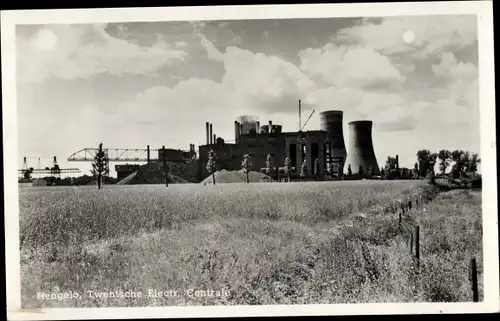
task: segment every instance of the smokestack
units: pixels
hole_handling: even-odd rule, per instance
[[[209,135],[209,122],[206,122],[206,145],[209,145],[210,136]]]
[[[235,119],[234,124],[235,139],[235,143],[238,144],[239,130],[238,122]]]
[[[370,169],[373,171],[374,175],[380,175],[380,169],[378,166],[373,147],[372,134],[372,129],[373,121],[354,121],[349,123],[349,151],[345,165],[344,171],[346,172],[350,164],[352,173],[355,174],[359,172],[359,167],[361,166],[365,174],[370,175]]]
[[[213,134],[213,144],[216,144],[216,136],[217,135]]]
[[[147,163],[150,163],[150,147],[151,146],[147,145]]]
[[[209,132],[210,140],[210,144],[213,144],[212,140],[213,136],[213,127],[211,123],[209,125]]]
[[[243,132],[243,124],[241,123],[239,123],[239,126],[240,136]]]
[[[396,155],[396,169],[400,170],[399,169],[399,155]]]
[[[301,100],[299,100],[299,130],[300,132],[302,127],[301,126]]]
[[[256,132],[259,133],[260,133],[260,121],[257,121],[256,124]]]
[[[273,121],[269,120],[269,133],[272,133],[272,122]]]

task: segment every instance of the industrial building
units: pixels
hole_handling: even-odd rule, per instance
[[[299,103],[299,130],[294,132],[284,132],[282,127],[269,120],[262,124],[257,116],[249,115],[240,116],[234,122],[234,137],[227,141],[221,137],[217,137],[210,122],[205,122],[206,143],[198,147],[198,153],[195,152],[195,144],[190,144],[189,151],[165,148],[150,150],[149,146],[145,149],[105,149],[110,161],[147,161],[146,165],[125,164],[115,166],[119,179],[124,179],[151,163],[161,163],[166,159],[171,174],[190,182],[200,182],[211,174],[206,169],[209,151],[213,150],[216,154],[218,169],[232,171],[241,169],[244,155],[250,154],[252,163],[251,171],[264,171],[268,154],[272,155],[273,169],[268,175],[276,179],[284,176],[285,159],[290,157],[292,170],[289,175],[293,178],[299,178],[303,161],[307,164],[307,177],[314,177],[318,180],[339,178],[349,170],[355,176],[361,167],[365,175],[380,175],[380,171],[374,151],[372,137],[372,120],[359,120],[349,122],[349,140],[346,148],[343,132],[343,112],[338,110],[323,111],[319,113],[320,129],[304,131],[305,126],[314,113],[314,110],[301,128]],[[95,153],[95,148],[85,148],[71,155],[67,161],[92,161]],[[158,154],[151,157],[151,151],[155,151]],[[149,166],[147,171],[154,171]]]
[[[321,130],[289,132],[283,132],[282,126],[273,124],[271,120],[266,125],[262,125],[256,116],[242,116],[234,122],[234,143],[227,143],[221,138],[213,134],[213,124],[206,122],[206,144],[199,146],[199,175],[200,179],[210,175],[205,167],[209,150],[215,151],[220,169],[235,170],[240,169],[243,155],[248,154],[252,157],[253,170],[260,170],[266,167],[266,159],[268,154],[273,155],[273,165],[278,167],[278,172],[283,168],[286,157],[290,157],[292,165],[291,177],[298,177],[303,160],[308,166],[308,177],[313,175],[316,158],[319,162],[318,171],[318,178],[322,179],[325,175],[336,176],[341,176],[342,172],[346,172],[350,163],[352,173],[357,174],[361,165],[365,173],[371,172],[379,176],[380,170],[374,153],[371,134],[372,126],[372,121],[357,121],[349,123],[349,154],[346,150],[343,133],[343,111],[332,110],[319,113]],[[275,170],[274,177],[278,175]]]

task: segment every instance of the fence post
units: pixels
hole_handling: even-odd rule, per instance
[[[408,204],[408,209],[411,210],[412,208],[412,204],[411,199]]]
[[[417,261],[417,265],[419,265],[420,253],[420,248],[419,244],[420,239],[419,234],[419,228],[418,224],[415,228],[415,257]]]
[[[410,255],[414,256],[413,255],[413,233],[410,233],[410,247],[409,245],[410,251]]]
[[[477,271],[477,266],[475,257],[473,257],[470,262],[470,274],[471,288],[473,296],[473,302],[479,302],[478,288]]]

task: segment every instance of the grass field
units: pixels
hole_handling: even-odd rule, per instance
[[[405,239],[398,230],[397,217],[387,209],[396,199],[407,200],[428,192],[429,187],[422,181],[347,181],[336,182],[232,184],[211,186],[193,185],[149,186],[108,186],[99,192],[95,187],[27,188],[20,189],[20,219],[22,298],[24,308],[49,307],[89,307],[114,306],[277,304],[442,301],[470,301],[466,270],[440,262],[443,257],[467,264],[470,256],[477,255],[480,273],[482,269],[481,197],[464,192],[439,195],[437,200],[409,213],[405,218],[405,225],[419,224],[427,253],[423,249],[421,270],[415,270]],[[152,297],[147,295],[149,289],[166,290],[209,289],[230,291],[230,295],[218,298],[202,296]],[[144,293],[141,298],[95,298],[84,295],[89,291],[135,290]],[[69,291],[81,293],[82,299],[42,301],[37,299],[37,292],[63,293]]]

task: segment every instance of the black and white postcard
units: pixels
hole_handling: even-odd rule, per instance
[[[492,1],[410,3],[137,8],[20,11],[2,11],[1,27],[4,170],[8,315],[11,320],[88,318],[258,316],[455,313],[499,312],[499,284]]]

